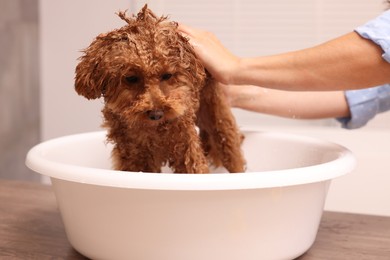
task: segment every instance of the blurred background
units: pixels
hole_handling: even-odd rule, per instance
[[[146,2],[157,15],[168,15],[173,20],[214,32],[231,51],[240,56],[251,56],[270,55],[310,47],[346,33],[376,16],[387,8],[383,0],[231,0],[199,0],[195,1],[167,0],[140,1],[136,0],[67,0],[0,0],[0,178],[42,181],[40,176],[29,171],[24,165],[25,155],[32,146],[42,141],[68,134],[100,130],[102,100],[89,101],[77,95],[74,89],[74,71],[81,50],[89,45],[96,35],[124,25],[114,12],[127,9],[129,13],[137,13]],[[234,110],[239,126],[255,125],[265,130],[293,132],[327,139],[341,144],[352,150],[359,160],[358,168],[350,175],[336,180],[329,195],[326,209],[390,215],[390,208],[385,206],[390,196],[390,170],[386,163],[390,150],[390,113],[381,114],[360,130],[343,130],[334,119],[320,120],[290,120],[247,112],[240,110]]]

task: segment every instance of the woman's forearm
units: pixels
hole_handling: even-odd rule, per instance
[[[310,119],[333,118],[349,117],[350,113],[348,105],[343,91],[311,92],[304,92],[296,91],[294,92],[263,88],[255,86],[240,86],[230,85],[225,87],[226,94],[232,107],[234,107],[256,112],[289,118],[302,119]]]
[[[390,82],[390,64],[381,57],[382,49],[377,45],[371,41],[360,37],[357,33],[353,32],[336,39],[315,47],[294,52],[272,56],[252,58],[243,58],[238,61],[236,67],[229,72],[231,75],[229,84],[248,84],[286,90],[333,90],[365,88],[383,84]]]

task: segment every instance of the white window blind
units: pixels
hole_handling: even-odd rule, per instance
[[[226,46],[239,56],[247,56],[263,55],[298,49],[311,46],[350,31],[377,15],[386,8],[382,0],[257,0],[235,0],[231,1],[221,0],[200,0],[194,1],[172,0],[152,0],[148,1],[134,0],[130,3],[132,12],[137,12],[146,1],[150,8],[159,15],[168,15],[174,20],[214,32]]]

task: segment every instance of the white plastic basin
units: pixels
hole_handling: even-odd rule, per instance
[[[244,130],[245,138],[243,146],[248,168],[247,173],[226,174],[222,173],[202,174],[141,173],[110,171],[110,154],[112,146],[105,143],[105,132],[95,132],[63,137],[39,144],[29,151],[26,161],[28,167],[41,174],[50,176],[68,238],[73,247],[82,254],[93,259],[176,260],[227,260],[292,259],[306,252],[315,240],[328,189],[332,179],[350,172],[355,167],[355,160],[351,152],[339,145],[316,139],[289,134],[261,132],[254,130]]]

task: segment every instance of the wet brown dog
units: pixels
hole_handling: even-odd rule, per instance
[[[161,172],[161,166],[168,165],[176,173],[209,173],[209,161],[216,166],[223,166],[230,172],[244,172],[245,163],[240,147],[242,138],[228,105],[224,99],[222,90],[218,84],[209,77],[187,40],[176,31],[177,23],[167,21],[167,17],[157,17],[145,6],[135,17],[128,17],[123,11],[118,14],[128,24],[121,28],[98,36],[84,52],[76,68],[75,87],[76,91],[88,99],[104,98],[105,105],[102,111],[104,118],[103,126],[108,129],[107,139],[115,144],[112,154],[115,169],[128,171]],[[195,127],[199,126],[199,135]]]

